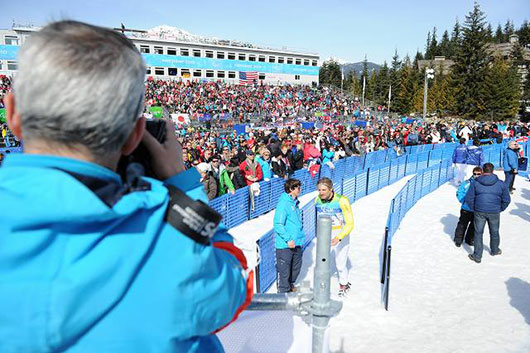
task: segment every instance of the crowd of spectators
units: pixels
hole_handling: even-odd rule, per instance
[[[308,168],[310,172],[317,171],[321,164],[329,164],[333,168],[333,163],[339,159],[351,156],[358,156],[378,150],[389,148],[398,155],[402,154],[405,146],[435,143],[456,142],[462,137],[479,145],[486,139],[493,144],[506,137],[527,136],[529,131],[528,125],[520,123],[493,123],[489,124],[483,123],[452,124],[444,122],[420,123],[403,123],[398,120],[387,119],[381,122],[374,119],[367,127],[361,127],[354,124],[338,125],[328,124],[319,129],[303,129],[298,125],[264,129],[250,129],[244,134],[223,134],[213,131],[199,131],[192,128],[178,131],[183,147],[183,157],[187,168],[196,167],[200,172],[210,199],[220,196],[256,182],[269,180],[273,178],[287,178],[299,169]]]
[[[274,178],[287,178],[299,169],[308,168],[315,173],[321,164],[330,164],[339,159],[351,156],[361,155],[390,147],[397,155],[403,153],[404,146],[448,142],[457,142],[460,137],[467,141],[490,139],[498,142],[507,137],[528,136],[529,125],[517,122],[504,123],[462,122],[449,119],[427,122],[419,120],[412,121],[372,116],[358,125],[350,116],[359,104],[337,91],[326,88],[314,88],[306,86],[234,85],[217,82],[208,83],[150,80],[146,80],[146,106],[161,105],[173,112],[187,113],[191,116],[198,114],[210,114],[213,122],[220,121],[216,116],[228,113],[235,117],[256,114],[262,117],[261,122],[248,127],[244,134],[228,133],[217,123],[199,126],[183,125],[177,130],[183,149],[184,160],[187,168],[196,167],[200,173],[210,199],[226,194],[253,183]],[[12,147],[18,144],[5,124],[1,126],[2,139],[0,147]],[[316,112],[330,116],[346,115],[350,117],[340,124],[314,117]],[[310,118],[305,121],[314,122],[318,128],[302,128],[302,124],[294,122],[289,118],[306,114]],[[0,76],[0,98],[10,89],[11,81],[8,76]]]
[[[332,116],[338,116],[351,115],[358,109],[359,103],[337,90],[329,88],[315,88],[308,86],[276,86],[259,84],[253,85],[237,85],[218,82],[166,81],[149,79],[146,83],[146,105],[164,106],[170,111],[183,114],[188,114],[195,117],[199,114],[207,114],[213,117],[222,114],[230,114],[234,119],[242,120],[250,115],[259,116],[263,118],[273,120],[304,116],[313,116],[317,112]]]

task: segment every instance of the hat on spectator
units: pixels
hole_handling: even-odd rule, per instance
[[[200,163],[195,167],[197,168],[199,172],[204,173],[205,173],[209,172],[210,168],[209,164],[204,162]]]
[[[245,153],[247,155],[254,155],[254,152],[253,151],[249,149],[250,150],[246,150]]]

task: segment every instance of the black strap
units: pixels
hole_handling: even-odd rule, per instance
[[[209,245],[211,239],[215,233],[218,226],[222,219],[220,214],[200,200],[193,200],[177,187],[166,184],[170,197],[170,201],[166,213],[166,221],[176,229],[190,238],[199,243],[205,245]]]

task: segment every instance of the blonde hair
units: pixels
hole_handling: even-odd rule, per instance
[[[319,185],[323,185],[327,187],[331,190],[333,190],[333,184],[332,180],[326,177],[322,178],[317,182],[317,188]]]

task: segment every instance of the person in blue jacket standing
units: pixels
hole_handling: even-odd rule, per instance
[[[465,238],[466,245],[474,246],[474,216],[473,212],[469,206],[465,201],[465,197],[471,185],[482,173],[482,167],[475,167],[473,170],[473,176],[469,179],[463,182],[458,189],[456,195],[458,200],[462,205],[461,207],[459,220],[455,232],[454,241],[456,246],[460,247]]]
[[[130,40],[118,32],[74,21],[63,21],[50,24],[29,37],[18,51],[19,68],[13,91],[5,97],[8,123],[14,134],[25,141],[25,153],[7,157],[0,170],[0,199],[7,204],[0,216],[0,352],[224,352],[223,347],[214,333],[229,324],[249,304],[252,297],[252,271],[248,270],[243,253],[236,247],[217,213],[207,206],[206,194],[195,169],[185,171],[181,150],[171,122],[160,124],[166,131],[165,141],[161,143],[148,133],[144,133],[146,121],[142,115],[144,100],[146,66],[138,50]],[[120,158],[131,154],[141,141],[149,153],[154,177],[142,177],[143,168],[138,164],[129,164],[123,181],[116,172]]]
[[[469,255],[469,259],[480,264],[483,251],[483,234],[486,222],[488,226],[490,233],[490,248],[492,256],[501,255],[503,251],[499,248],[500,240],[499,230],[500,222],[500,213],[508,207],[511,200],[510,195],[506,186],[493,172],[494,168],[493,163],[485,163],[483,167],[483,174],[476,179],[470,186],[465,198],[465,202],[474,213],[474,226],[475,230],[474,243],[474,253]]]
[[[466,164],[467,159],[468,151],[465,138],[460,138],[459,143],[460,143],[455,149],[453,153],[452,160],[455,165],[456,169],[454,180],[455,184],[460,185],[464,180],[466,176],[467,162]]]
[[[302,250],[305,240],[305,235],[303,229],[302,217],[298,197],[301,191],[301,182],[296,179],[288,179],[284,185],[285,192],[280,196],[274,217],[274,230],[276,234],[275,242],[276,254],[276,265],[278,277],[277,289],[279,293],[283,293],[295,291],[295,283],[300,272],[302,264]]]
[[[516,141],[509,141],[508,148],[504,151],[503,160],[503,166],[505,177],[505,183],[508,188],[511,194],[515,190],[514,185],[515,176],[518,172],[518,155],[519,147]]]
[[[270,150],[266,147],[264,147],[259,151],[259,155],[254,159],[260,164],[263,175],[263,179],[264,181],[268,181],[272,178],[271,161],[271,154]]]
[[[473,139],[473,144],[470,146],[468,146],[467,151],[466,164],[469,165],[477,166],[482,167],[485,162],[483,151],[481,147],[480,146],[480,141],[477,139]]]

